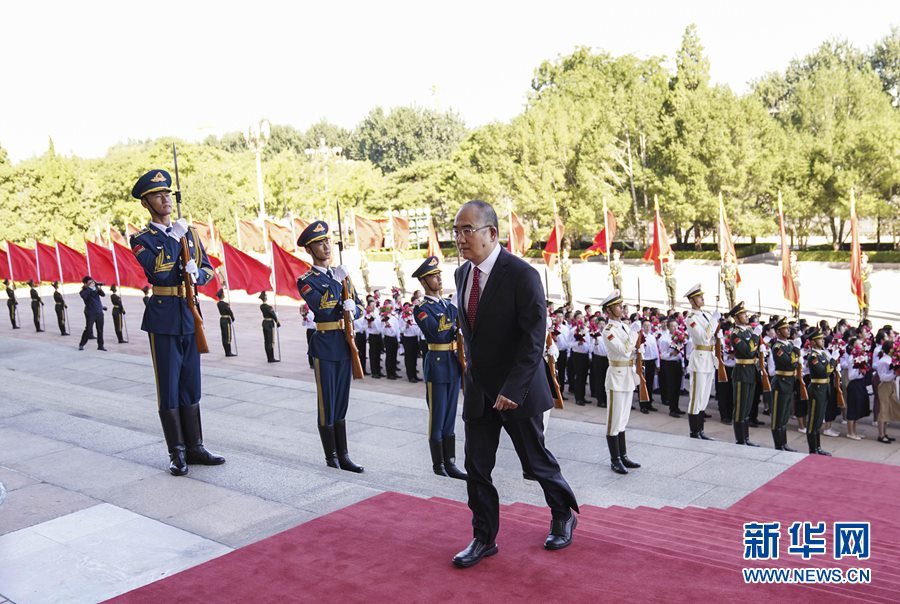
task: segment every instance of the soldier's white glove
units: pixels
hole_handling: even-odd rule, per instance
[[[717,310],[711,313],[711,318],[712,316],[713,321],[717,322],[719,321],[721,317],[721,313]]]
[[[333,271],[334,279],[341,282],[349,275],[348,271],[344,265],[340,265],[332,269]]]
[[[552,357],[555,362],[558,358],[559,354],[559,350],[556,344],[554,343],[548,347],[547,354]]]
[[[195,261],[192,259],[186,263],[184,270],[190,275],[194,283],[198,282],[199,276],[199,270],[197,265]]]
[[[355,301],[351,299],[343,300],[342,307],[343,305],[343,310],[351,312],[351,313],[355,311],[356,307]]]
[[[188,230],[188,224],[185,219],[181,218],[170,225],[172,229],[168,235],[174,239],[179,240],[187,234]]]

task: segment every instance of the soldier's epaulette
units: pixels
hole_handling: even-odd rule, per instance
[[[307,272],[300,276],[300,280],[304,280],[311,276],[313,273],[314,272],[313,269],[311,269],[307,271]]]
[[[420,307],[429,302],[431,301],[426,298],[421,298],[416,301],[416,307]]]

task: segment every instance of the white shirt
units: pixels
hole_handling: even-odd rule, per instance
[[[655,335],[651,332],[644,332],[644,342],[642,346],[642,357],[644,361],[656,361],[659,357],[659,352]]]
[[[673,353],[671,335],[669,331],[664,331],[658,341],[658,346],[660,359],[664,361],[681,361],[681,355],[677,353]]]
[[[877,373],[881,382],[893,382],[897,377],[894,372],[890,367],[891,359],[889,355],[883,355],[874,362],[873,366]]]
[[[463,305],[467,306],[472,285],[474,274],[476,269],[480,271],[479,282],[479,300],[485,289],[492,270],[501,251],[501,247],[497,242],[493,250],[481,264],[472,267],[469,272],[465,286],[465,296],[461,301]]]

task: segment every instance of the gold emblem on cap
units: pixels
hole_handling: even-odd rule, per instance
[[[166,179],[162,172],[157,172],[155,176],[151,179],[151,182],[166,182]]]
[[[437,266],[438,262],[437,258],[435,257],[433,257],[429,263],[429,266]]]
[[[318,223],[313,229],[313,232],[321,232],[325,230],[325,229],[322,223]]]

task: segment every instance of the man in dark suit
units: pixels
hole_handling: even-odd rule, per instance
[[[467,368],[464,376],[465,466],[467,473],[468,504],[473,513],[474,538],[467,548],[456,555],[452,562],[458,567],[469,567],[498,552],[495,539],[499,529],[499,495],[491,479],[502,426],[509,434],[524,470],[535,477],[541,486],[552,513],[551,530],[543,546],[550,550],[562,549],[571,543],[578,507],[574,494],[562,475],[557,461],[544,445],[542,414],[554,405],[542,363],[546,332],[546,304],[539,274],[526,263],[508,252],[498,244],[498,222],[495,210],[484,201],[470,201],[462,206],[456,216],[453,231],[460,254],[468,261],[456,270],[457,301],[466,348]]]

